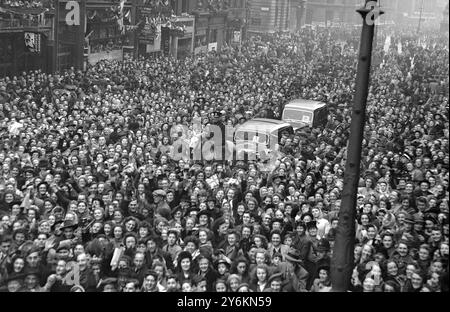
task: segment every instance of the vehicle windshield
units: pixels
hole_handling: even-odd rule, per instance
[[[268,143],[268,136],[264,133],[256,131],[237,131],[235,138],[236,141],[251,141],[257,143]]]
[[[311,123],[313,119],[313,113],[311,112],[298,110],[290,109],[286,109],[284,112],[283,116],[283,120],[289,122],[296,122]]]

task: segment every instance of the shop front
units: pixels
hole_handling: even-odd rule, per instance
[[[171,33],[170,42],[170,50],[172,57],[180,59],[190,56],[194,51],[195,18],[182,16],[183,17],[176,17],[174,24],[181,26],[182,24],[184,31],[179,31],[175,29],[170,29],[170,35]]]
[[[195,27],[195,31],[194,54],[206,53],[208,50],[208,16],[207,14],[205,15],[198,15],[196,19]]]

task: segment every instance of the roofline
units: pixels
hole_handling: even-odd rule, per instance
[[[249,123],[260,122],[264,122],[268,125],[265,128],[271,131],[285,127],[288,127],[292,125],[288,123],[280,120],[274,119],[259,118],[255,118],[250,120],[239,126],[236,130],[236,131],[241,130],[245,130],[253,127],[251,126],[253,125],[249,125]]]
[[[316,109],[321,108],[326,106],[326,103],[319,101],[309,100],[298,99],[288,102],[285,106],[285,108],[293,108]]]

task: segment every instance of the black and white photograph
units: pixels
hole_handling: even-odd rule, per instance
[[[0,294],[0,302],[20,305],[20,299],[7,299],[11,292],[69,293],[74,292],[179,293],[173,296],[157,295],[163,305],[196,311],[253,307],[272,312],[282,300],[273,293],[338,293],[449,293],[449,0],[0,0]],[[293,310],[302,294],[288,300]],[[328,296],[321,294],[313,300],[318,304]],[[128,310],[135,309],[130,298]]]

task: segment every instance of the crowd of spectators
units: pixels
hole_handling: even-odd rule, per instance
[[[325,292],[331,289],[330,268],[341,200],[359,43],[359,29],[318,29],[304,29],[297,33],[249,38],[239,50],[226,46],[219,51],[178,60],[164,56],[148,59],[100,62],[84,71],[69,70],[50,74],[34,71],[0,79],[0,283],[5,291],[169,292],[174,291],[254,292],[267,291]],[[354,268],[351,291],[413,292],[448,291],[448,217],[449,148],[448,95],[448,36],[427,32],[419,42],[412,32],[396,30],[391,33],[393,43],[389,53],[384,51],[382,33],[375,48],[364,132],[360,182],[358,190]],[[278,150],[270,161],[194,161],[189,158],[174,160],[173,142],[182,138],[192,146],[208,137],[207,125],[211,123],[235,126],[254,117],[279,118],[281,104],[298,97],[323,101],[330,108],[326,125],[281,136]],[[397,53],[396,42],[402,42],[402,54]]]

